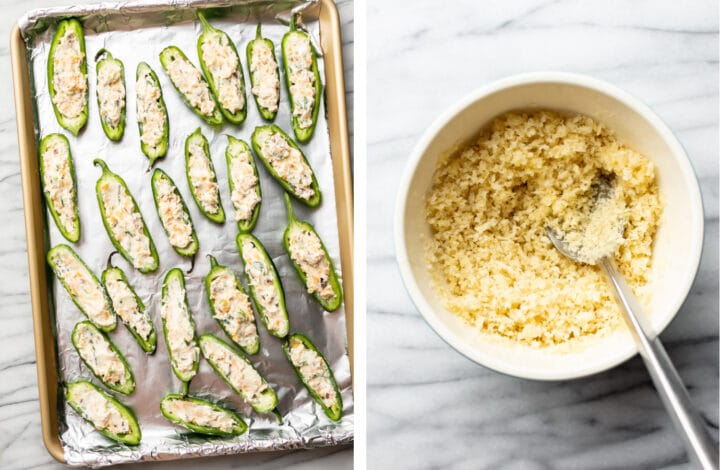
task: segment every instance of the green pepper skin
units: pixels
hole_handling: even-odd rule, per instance
[[[121,109],[120,119],[116,127],[113,127],[105,120],[100,112],[100,97],[96,90],[98,106],[98,110],[102,127],[107,137],[112,141],[118,141],[122,139],[125,130],[126,108],[126,100]],[[115,59],[110,52],[104,49],[98,52],[98,56],[103,53],[105,57],[96,63],[96,77],[99,77],[101,68],[111,63],[117,64],[121,70],[121,82],[124,91],[126,87],[124,75],[124,63],[118,59]],[[96,89],[99,88],[99,78]]]
[[[65,397],[68,403],[76,412],[99,432],[110,439],[117,442],[132,446],[138,445],[142,437],[140,428],[134,413],[132,409],[121,403],[109,394],[95,385],[85,380],[67,383]],[[75,401],[74,394],[88,388],[94,389],[105,397],[113,407],[117,409],[124,418],[128,421],[131,429],[129,433],[121,435],[116,434],[100,428],[87,417],[83,413],[79,404]]]
[[[78,241],[80,236],[80,221],[78,209],[77,190],[77,183],[73,160],[68,140],[63,134],[56,133],[45,136],[41,141],[39,155],[39,167],[41,180],[44,184],[45,165],[44,162],[44,156],[51,141],[58,138],[66,148],[67,146],[69,171],[72,179],[72,197],[75,207],[74,215],[75,217],[75,222],[72,227],[64,227],[61,223],[59,215],[56,210],[53,202],[48,192],[44,191],[46,204],[56,225],[63,237],[69,241],[74,243]]]
[[[174,82],[170,80],[174,87],[180,95],[187,106],[191,108],[199,117],[212,126],[218,126],[222,124],[223,120],[223,115],[220,109],[220,105],[216,102],[211,90],[207,81],[201,73],[201,83],[208,87],[210,91],[210,95],[215,104],[215,108],[212,114],[208,116],[204,114],[196,107],[192,105],[186,96]],[[163,68],[170,78],[168,67],[170,63],[175,60],[178,56],[194,66],[183,52],[177,46],[168,46],[160,52],[159,59]]]
[[[115,249],[132,265],[142,273],[145,274],[156,271],[159,265],[159,260],[157,251],[149,231],[136,202],[125,182],[120,176],[110,171],[105,162],[100,159],[96,159],[92,162],[97,166],[100,166],[103,172],[96,184],[96,193],[102,220],[108,235]],[[106,208],[105,208],[101,194],[101,185],[108,180],[115,180],[123,187],[131,199],[135,210],[139,214],[143,224],[143,233],[149,240],[150,251],[153,259],[153,264],[147,267],[139,267],[115,237],[107,220]]]
[[[288,334],[289,328],[289,320],[285,302],[285,294],[276,268],[271,258],[264,247],[258,239],[250,234],[238,234],[236,241],[237,247],[242,261],[245,268],[251,295],[253,299],[255,306],[262,320],[270,334],[279,338],[283,338]],[[247,273],[247,268],[243,256],[243,250],[242,245],[245,240],[251,241],[253,245],[257,247],[265,260],[265,264],[272,269],[273,284],[278,294],[280,306],[284,316],[285,323],[278,329],[271,328],[268,317],[266,316],[265,309],[259,301],[252,279]]]
[[[213,180],[217,185],[217,178],[209,149],[208,141],[202,133],[199,127],[193,133],[188,136],[185,142],[185,163],[186,175],[191,194],[200,212],[213,222],[220,224],[224,223],[225,219],[225,215],[220,195],[219,188],[217,191],[218,209],[216,213],[211,213],[205,210],[202,205],[199,196],[196,192],[195,187],[190,176],[190,156],[189,147],[193,140],[198,140],[203,149],[213,175]]]
[[[299,379],[308,391],[317,404],[321,406],[328,418],[336,422],[340,420],[342,416],[343,408],[342,397],[338,386],[331,368],[323,354],[317,348],[306,336],[300,333],[294,333],[287,338],[282,347],[283,351]],[[301,372],[299,367],[295,367],[291,358],[290,343],[293,340],[302,342],[308,349],[312,349],[318,354],[325,364],[329,372],[329,378],[332,383],[336,396],[336,404],[332,407],[327,407],[324,403],[322,399],[314,389],[310,386],[308,381]]]
[[[58,271],[58,268],[53,261],[53,257],[56,252],[62,251],[66,251],[79,262],[82,267],[87,270],[90,276],[101,290],[111,313],[113,317],[112,325],[104,326],[93,323],[103,332],[112,332],[116,327],[116,315],[112,307],[112,304],[103,286],[92,271],[70,246],[63,244],[58,244],[49,250],[46,257],[47,262],[67,292],[73,302],[84,315],[91,321],[92,320],[86,311],[84,307],[80,304],[75,295],[71,294],[70,290],[63,278]]]
[[[186,428],[194,432],[206,435],[223,436],[233,436],[240,435],[246,432],[248,428],[247,424],[233,411],[210,401],[194,397],[185,396],[178,394],[168,394],[162,398],[160,405],[160,409],[163,416],[170,421]],[[179,400],[188,401],[212,407],[215,411],[226,414],[232,418],[235,424],[230,432],[226,432],[216,428],[197,425],[173,415],[166,409],[166,405],[172,400]]]
[[[74,328],[71,337],[71,341],[78,355],[87,367],[99,381],[112,390],[127,395],[131,394],[135,389],[135,382],[132,370],[126,359],[105,333],[104,333],[89,321],[83,321],[77,323]],[[123,365],[125,371],[124,376],[126,380],[126,386],[122,387],[118,385],[107,382],[101,378],[99,374],[93,369],[89,362],[82,353],[77,344],[80,328],[85,327],[92,329],[103,337],[112,351],[115,353]]]
[[[272,124],[268,125],[256,127],[252,134],[251,141],[253,148],[267,170],[273,177],[287,192],[298,200],[310,207],[317,207],[321,201],[321,192],[314,172],[306,156],[295,142],[280,128],[277,125]],[[313,196],[309,199],[304,199],[300,197],[286,180],[279,176],[263,153],[260,141],[268,133],[268,137],[279,132],[292,148],[298,149],[306,163],[310,167],[312,174],[312,181],[311,186],[314,192]]]
[[[154,84],[159,90],[159,96],[157,102],[164,115],[163,132],[162,138],[158,146],[152,147],[142,141],[143,131],[143,123],[138,118],[138,124],[139,134],[141,138],[141,149],[143,153],[150,161],[150,167],[152,167],[157,159],[164,157],[167,152],[169,140],[169,119],[166,105],[164,101],[161,85],[156,74],[146,62],[140,62],[136,69],[136,83],[146,72]],[[136,108],[136,114],[139,115],[139,113]],[[136,107],[138,102],[136,98]]]
[[[183,382],[183,388],[186,390],[191,379],[196,375],[199,364],[199,357],[195,360],[191,371],[186,375],[176,369],[172,351],[169,345],[168,336],[168,331],[165,319],[162,317],[163,334],[168,354],[173,372],[180,381]],[[167,299],[167,293],[168,283],[171,279],[176,278],[180,281],[182,287],[185,292],[185,296],[184,303],[187,308],[189,320],[193,330],[193,342],[196,342],[196,327],[191,313],[187,303],[187,293],[185,289],[185,284],[183,272],[178,268],[172,268],[165,276],[162,287],[162,298],[161,303],[164,304]]]
[[[228,179],[231,195],[235,188],[234,182],[231,173],[232,161],[236,155],[244,150],[248,153],[250,163],[253,168],[253,172],[258,180],[256,187],[256,193],[260,199],[254,208],[251,217],[248,219],[237,221],[237,226],[240,233],[250,233],[255,226],[258,219],[262,202],[262,198],[260,178],[258,172],[251,149],[245,141],[228,136],[228,145],[225,153]]]
[[[209,24],[202,13],[198,11],[197,15],[203,27],[203,32],[199,37],[197,43],[197,49],[200,66],[214,96],[217,104],[223,116],[230,122],[237,125],[241,124],[246,119],[247,113],[247,103],[243,70],[241,61],[235,45],[229,36],[223,31],[213,27]],[[236,72],[241,85],[241,90],[244,104],[242,108],[233,113],[224,108],[220,100],[220,96],[218,86],[205,61],[202,46],[205,40],[213,35],[219,38],[224,36],[237,59],[238,68]]]
[[[251,90],[255,85],[255,78],[252,69],[252,56],[253,48],[260,42],[265,42],[271,50],[273,59],[275,66],[276,74],[279,80],[279,72],[278,63],[275,54],[275,45],[270,39],[262,37],[261,29],[262,25],[258,24],[256,31],[256,35],[255,39],[249,42],[246,48],[246,54],[251,85]],[[270,122],[274,121],[278,110],[272,111],[259,105],[258,98],[251,92],[253,96],[258,110],[262,118]],[[280,94],[278,91],[278,99],[276,103],[276,108],[280,108],[279,107]]]
[[[262,393],[261,397],[270,401],[266,404],[262,402],[252,401],[245,395],[243,391],[235,388],[227,377],[219,368],[216,364],[209,359],[205,351],[206,343],[212,341],[217,343],[225,348],[231,353],[257,371],[250,361],[236,348],[217,337],[211,334],[207,333],[200,336],[199,341],[200,348],[204,357],[215,371],[238,396],[242,397],[257,413],[269,413],[276,409],[278,402],[278,398],[275,391],[268,385],[265,379],[259,374],[264,384],[269,386]]]
[[[314,86],[315,90],[315,98],[312,113],[312,122],[310,126],[306,128],[301,128],[296,117],[294,115],[294,102],[291,91],[289,63],[287,59],[286,45],[289,37],[296,35],[309,38],[306,33],[296,28],[295,15],[292,14],[290,24],[290,30],[283,37],[281,45],[283,57],[283,63],[286,87],[289,97],[289,101],[291,109],[292,125],[295,136],[300,143],[306,143],[311,139],[315,129],[319,112],[323,86],[320,77],[317,61],[317,55],[311,43],[310,47],[312,59],[311,69],[315,78]]]
[[[223,272],[228,271],[234,276],[236,288],[246,295],[248,295],[243,287],[237,274],[228,267],[218,264],[216,259],[212,256],[208,254],[211,268],[204,280],[206,295],[211,311],[213,317],[221,328],[229,338],[235,342],[223,323],[216,315],[215,304],[210,295],[211,289],[211,284],[214,279]],[[259,350],[260,344],[258,335],[256,330],[254,343],[249,347],[244,347],[237,343],[234,343],[242,349],[244,353],[251,355],[256,354]],[[242,312],[244,317],[247,319],[247,312]],[[253,323],[257,326],[255,321],[253,316]]]
[[[292,257],[292,251],[289,239],[292,227],[298,227],[302,230],[314,233],[320,241],[321,248],[329,264],[330,272],[328,280],[335,296],[328,300],[321,297],[317,291],[312,294],[315,299],[329,312],[337,310],[342,303],[343,294],[341,284],[338,278],[331,258],[324,244],[314,228],[310,223],[297,219],[294,213],[289,195],[285,194],[285,199],[288,215],[288,224],[283,237],[284,247],[298,275],[307,289],[308,287],[307,278],[302,268]]]
[[[153,354],[156,349],[156,332],[152,321],[146,311],[145,305],[130,284],[123,270],[113,266],[110,267],[103,271],[101,278],[108,292],[107,285],[109,278],[116,277],[127,286],[130,291],[135,298],[140,311],[145,314],[147,320],[151,327],[151,332],[147,340],[143,339],[128,323],[123,322],[128,330],[133,336],[140,346],[146,353]],[[112,304],[112,298],[109,295]],[[123,319],[118,315],[121,320]]]
[[[58,23],[56,31],[52,41],[48,56],[47,69],[47,79],[50,98],[58,124],[76,136],[86,123],[88,118],[88,97],[89,89],[87,75],[87,62],[84,35],[81,23],[75,18],[62,20]],[[68,118],[62,115],[59,111],[53,100],[56,96],[56,92],[54,84],[54,66],[53,61],[56,47],[60,40],[65,34],[68,29],[73,30],[78,38],[81,52],[83,57],[80,66],[86,84],[85,97],[85,103],[81,112],[78,116],[72,118]]]
[[[170,176],[161,169],[155,169],[151,178],[153,197],[160,221],[168,238],[170,237],[169,231],[160,216],[159,203],[159,198],[157,186],[159,180],[163,178],[169,181],[174,193],[180,198],[185,220],[189,223],[192,229],[192,238],[189,244],[184,247],[178,247],[171,245],[176,252],[181,256],[190,257],[194,256],[197,252],[199,247],[198,239],[187,207],[176,185]]]

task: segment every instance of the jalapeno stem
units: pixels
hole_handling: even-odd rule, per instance
[[[106,268],[107,269],[113,268],[114,267],[111,262],[112,259],[114,255],[120,253],[116,250],[112,252],[111,252],[107,259]]]
[[[182,385],[182,394],[183,396],[187,396],[189,391],[189,382],[183,382]]]
[[[297,29],[296,26],[296,17],[297,13],[291,12],[290,22],[289,27],[290,25],[290,31],[294,31]]]
[[[94,58],[95,62],[98,62],[98,59],[103,55],[105,55],[108,59],[112,60],[113,58],[112,54],[106,49],[102,47],[96,54]]]
[[[293,207],[289,196],[287,192],[284,193],[284,194],[286,209],[287,207],[288,221],[289,224],[297,220],[295,216]]]
[[[211,268],[211,269],[216,267],[218,264],[216,258],[209,254],[206,255],[206,256],[209,260]]]
[[[94,158],[93,163],[95,166],[99,166],[102,169],[103,173],[109,172],[109,170],[106,164],[103,160],[99,159],[95,159]]]
[[[258,23],[256,30],[256,39],[261,39],[262,37],[261,31],[262,27],[262,24],[260,23]]]
[[[191,259],[191,265],[189,270],[184,273],[187,275],[191,274],[194,269],[195,263],[196,254],[193,254],[192,258]]]
[[[197,16],[201,23],[203,27],[204,31],[211,31],[214,29],[207,21],[203,13],[199,11],[198,10],[197,15]]]
[[[278,420],[278,424],[282,424],[283,422],[282,416],[278,409],[276,408],[271,411],[271,412],[277,419]]]

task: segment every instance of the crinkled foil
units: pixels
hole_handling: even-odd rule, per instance
[[[250,359],[277,392],[284,423],[279,424],[273,415],[258,415],[226,386],[202,357],[198,374],[191,382],[189,394],[214,399],[239,412],[249,425],[249,433],[232,438],[209,438],[196,435],[166,421],[158,409],[163,395],[181,390],[181,384],[172,373],[162,333],[160,314],[161,286],[165,272],[174,267],[189,269],[190,262],[171,249],[153,204],[147,158],[141,153],[135,113],[135,70],[138,63],[145,60],[158,74],[170,118],[170,145],[166,157],[155,163],[174,179],[190,211],[200,242],[194,270],[186,276],[187,296],[198,335],[209,331],[227,339],[210,314],[202,282],[210,267],[205,255],[211,254],[241,274],[241,264],[235,242],[237,232],[229,190],[224,152],[229,134],[249,142],[254,126],[264,124],[250,95],[245,45],[254,38],[257,21],[263,21],[263,35],[273,40],[280,61],[280,41],[287,28],[290,9],[303,10],[302,23],[319,46],[318,5],[314,2],[228,2],[174,1],[170,3],[108,3],[29,11],[19,22],[29,48],[37,138],[58,131],[68,136],[76,168],[81,222],[81,239],[74,247],[98,277],[106,266],[106,261],[113,248],[101,222],[94,186],[101,173],[92,163],[93,158],[103,158],[111,170],[124,178],[137,201],[160,254],[160,268],[154,274],[142,275],[117,255],[112,262],[123,269],[150,312],[159,338],[156,354],[147,356],[120,322],[111,337],[133,368],[138,389],[130,396],[115,395],[136,412],[144,436],[136,448],[115,444],[100,435],[60,399],[59,410],[61,439],[68,464],[98,466],[144,460],[155,460],[337,445],[353,442],[353,407],[344,308],[329,314],[306,293],[281,244],[286,221],[281,188],[258,162],[262,191],[261,213],[254,234],[263,242],[277,267],[285,290],[292,331],[308,335],[328,359],[342,392],[345,413],[339,423],[330,422],[304,389],[281,350],[281,340],[269,335],[256,314],[262,350]],[[211,23],[229,34],[236,44],[244,67],[248,104],[248,119],[239,127],[227,123],[217,130],[203,123],[183,102],[159,64],[158,53],[170,43],[179,46],[197,66],[196,41],[202,29],[195,17],[196,8],[212,8],[207,14]],[[46,62],[57,19],[71,16],[84,20],[90,92],[88,123],[77,139],[61,128],[55,120],[47,89]],[[302,146],[317,176],[324,202],[314,210],[294,202],[299,217],[312,223],[324,241],[338,271],[340,267],[337,222],[327,120],[321,117],[311,142]],[[199,126],[208,139],[227,220],[221,227],[202,216],[191,196],[184,171],[184,140]],[[111,143],[103,133],[98,117],[94,55],[103,47],[125,63],[127,110],[125,135],[120,143]],[[71,345],[70,336],[73,326],[84,317],[54,278],[51,291],[54,299],[60,380],[94,379]],[[281,103],[275,123],[292,136],[287,90],[281,86]],[[48,217],[49,246],[66,242]],[[321,77],[325,73],[320,59]]]

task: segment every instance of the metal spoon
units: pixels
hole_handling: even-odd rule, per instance
[[[546,227],[547,235],[555,247],[565,256],[575,261],[598,265],[602,267],[613,289],[614,295],[619,305],[641,356],[649,372],[656,389],[677,430],[684,439],[686,448],[692,460],[703,469],[718,469],[718,449],[692,402],[682,381],[659,339],[652,330],[637,300],[614,262],[614,250],[604,254],[593,262],[572,249],[552,228]],[[596,198],[610,197],[607,178],[599,182]],[[620,229],[624,231],[624,222],[619,221]]]

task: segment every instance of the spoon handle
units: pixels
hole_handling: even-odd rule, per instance
[[[673,364],[667,354],[658,337],[652,338],[652,331],[637,300],[613,261],[605,256],[600,262],[612,286],[616,299],[621,306],[625,319],[658,393],[665,407],[671,416],[676,427],[682,436],[691,459],[702,469],[718,469],[718,450],[695,407],[692,403],[685,387]]]

